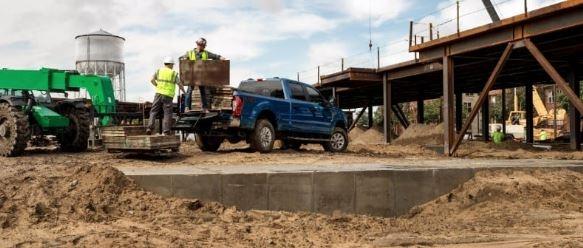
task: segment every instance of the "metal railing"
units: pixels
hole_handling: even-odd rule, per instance
[[[378,68],[417,59],[417,54],[409,52],[409,47],[446,36],[458,34],[466,30],[493,22],[488,14],[488,10],[480,0],[459,0],[443,6],[439,6],[437,10],[409,22],[409,34],[378,47],[363,51],[298,72],[292,77],[300,81],[313,84],[320,83],[321,76],[339,72],[351,67],[372,68]],[[528,15],[529,11],[568,0],[491,0],[494,8],[501,19],[507,18],[521,14]]]

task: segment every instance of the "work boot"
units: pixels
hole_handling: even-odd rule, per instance
[[[152,130],[151,129],[147,129],[146,131],[146,135],[151,135],[152,134]]]

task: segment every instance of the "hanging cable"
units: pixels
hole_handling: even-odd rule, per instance
[[[372,37],[371,20],[372,16],[371,11],[371,0],[369,0],[369,45],[368,43],[369,48],[369,52],[372,52]]]

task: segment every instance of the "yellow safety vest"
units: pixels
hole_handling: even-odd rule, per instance
[[[189,50],[187,54],[188,55],[188,59],[192,61],[196,61],[197,60],[196,55],[196,51],[194,50]],[[203,61],[206,60],[208,60],[208,53],[205,49],[202,53],[201,57]]]
[[[158,70],[156,82],[157,84],[156,89],[156,93],[171,97],[174,97],[176,86],[176,77],[177,73],[173,70],[166,67],[163,67]]]

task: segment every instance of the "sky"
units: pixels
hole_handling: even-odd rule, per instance
[[[374,67],[377,62],[377,46],[381,66],[412,59],[414,55],[407,53],[409,26],[409,21],[415,21],[414,34],[428,38],[428,23],[434,23],[434,36],[438,30],[442,37],[455,31],[456,21],[451,21],[456,15],[455,0],[211,0],[104,0],[98,1],[76,0],[0,0],[3,6],[0,10],[0,67],[18,69],[37,69],[43,67],[74,70],[76,49],[75,36],[102,29],[125,38],[123,58],[126,70],[126,93],[128,101],[152,101],[154,90],[148,81],[165,56],[179,57],[194,46],[195,41],[200,37],[205,37],[208,42],[207,49],[231,60],[231,85],[237,86],[240,81],[250,78],[280,77],[297,78],[308,83],[316,83],[318,64],[322,75],[340,70],[342,57],[346,67]],[[481,0],[460,0],[461,28],[466,29],[490,22]],[[524,9],[523,0],[493,0],[496,9],[503,18],[518,14]],[[528,8],[532,9],[555,3],[561,0],[528,0]],[[369,40],[373,42],[369,50]]]

